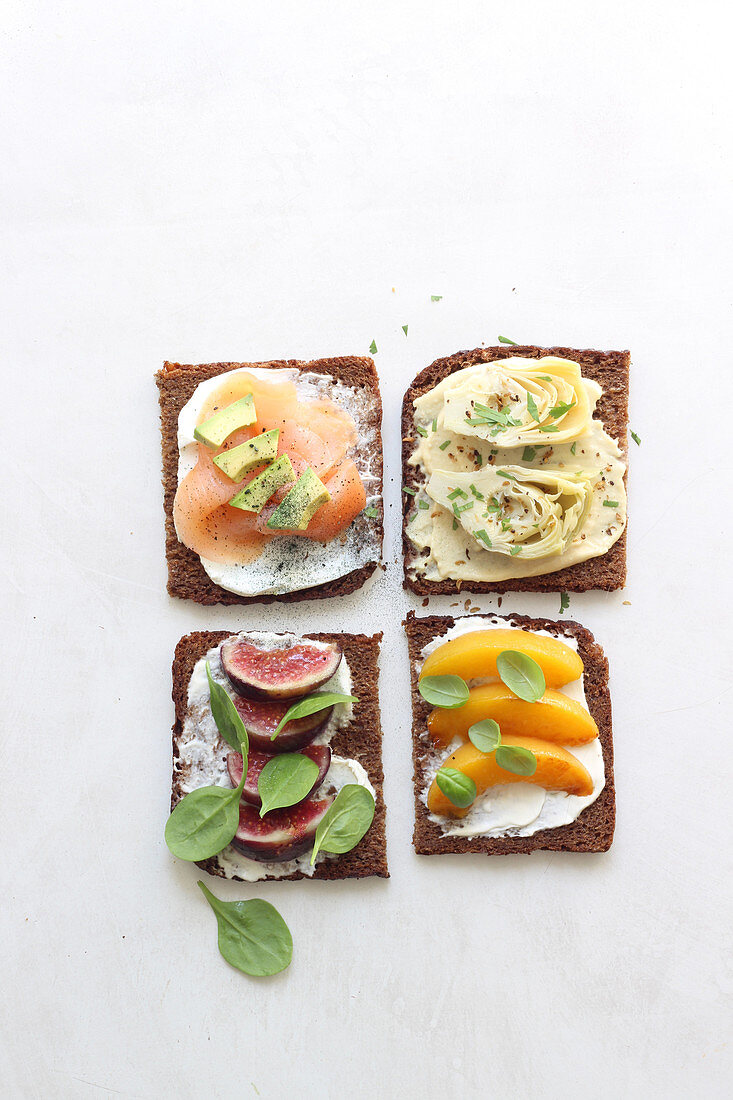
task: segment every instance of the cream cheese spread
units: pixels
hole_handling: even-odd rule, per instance
[[[534,361],[515,357],[495,363],[479,363],[452,374],[414,402],[417,443],[409,460],[424,476],[407,523],[407,535],[419,553],[408,568],[434,582],[449,579],[489,582],[548,574],[604,553],[619,539],[626,525],[625,465],[620,447],[591,416],[602,391],[595,382],[582,378],[578,364],[549,357]]]
[[[187,711],[178,745],[179,755],[174,765],[175,775],[179,777],[182,795],[207,784],[231,787],[225,758],[231,750],[227,743],[223,745],[211,712],[206,666],[209,661],[213,679],[231,693],[232,687],[221,666],[218,644],[196,662],[189,682]],[[316,869],[310,863],[310,851],[292,860],[284,862],[263,862],[251,859],[230,845],[214,858],[226,878],[253,882],[268,878],[280,878],[298,871],[310,877]],[[319,790],[324,793],[337,791],[349,783],[356,783],[367,788],[375,797],[375,791],[364,768],[357,760],[332,755],[330,767]],[[348,725],[353,716],[353,704],[336,704],[324,728],[314,739],[312,744],[328,744],[338,730]],[[259,631],[247,631],[236,636],[261,647],[280,648],[284,639],[295,640],[296,635]],[[344,655],[334,676],[319,690],[350,694],[352,689],[351,671]],[[319,851],[315,865],[332,856]],[[308,645],[326,645],[310,639]]]
[[[311,539],[281,536],[267,542],[258,558],[246,564],[217,562],[201,556],[202,566],[212,581],[228,591],[247,597],[297,591],[333,581],[371,562],[379,562],[381,555],[381,537],[378,527],[362,513],[341,537],[324,544]],[[373,456],[378,454],[376,435],[369,422],[375,399],[368,391],[349,387],[327,376],[291,368],[236,368],[227,374],[248,374],[263,381],[292,382],[300,399],[311,400],[327,397],[350,414],[355,424],[359,442],[351,455],[364,485],[368,507],[379,502],[381,491],[381,476],[373,467]],[[199,446],[193,434],[204,405],[212,394],[221,386],[224,375],[217,375],[201,383],[178,415],[178,484],[196,466]]]
[[[572,823],[584,809],[598,798],[605,785],[605,770],[600,740],[596,738],[585,745],[564,746],[586,767],[593,781],[593,792],[587,796],[570,795],[562,791],[549,791],[534,784],[519,782],[494,785],[478,796],[465,817],[455,819],[429,813],[429,819],[439,826],[444,836],[528,837],[542,830],[554,828]],[[493,615],[460,617],[446,634],[432,641],[422,650],[419,666],[437,648],[451,639],[476,630],[497,628],[524,629],[505,618]],[[436,773],[446,759],[462,743],[457,739],[446,748],[432,755],[424,774],[425,784],[420,797],[427,806],[427,795]],[[558,690],[587,709],[583,675],[578,679]],[[577,642],[575,638],[532,628],[532,634],[556,637],[577,651]],[[497,676],[468,681],[470,687],[498,682]]]

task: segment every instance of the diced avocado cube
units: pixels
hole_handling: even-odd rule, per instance
[[[253,423],[256,419],[256,413],[253,396],[250,392],[243,398],[221,409],[205,422],[194,429],[194,435],[197,440],[211,447],[220,447],[235,430]]]
[[[308,467],[275,510],[267,523],[269,529],[305,530],[316,511],[331,498],[325,486],[310,467]]]
[[[238,482],[257,465],[274,460],[276,456],[279,436],[279,429],[272,429],[246,441],[238,446],[222,452],[213,459],[214,464],[218,467],[234,482]]]
[[[259,513],[273,494],[284,485],[295,480],[295,473],[288,455],[283,454],[257,475],[230,501],[230,505],[244,510]]]

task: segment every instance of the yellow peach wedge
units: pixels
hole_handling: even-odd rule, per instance
[[[492,677],[497,675],[496,660],[500,653],[506,650],[520,651],[535,660],[544,673],[546,685],[553,688],[560,687],[580,677],[583,671],[583,663],[577,652],[556,638],[534,634],[528,631],[497,628],[471,632],[459,636],[443,644],[427,657],[420,672],[420,679],[427,676],[457,675],[466,680]]]
[[[573,795],[587,796],[593,792],[593,780],[583,764],[562,746],[535,737],[502,735],[502,745],[523,747],[534,753],[538,764],[532,776],[519,775],[502,769],[496,762],[495,753],[482,753],[469,742],[461,746],[443,762],[443,767],[457,770],[468,776],[474,781],[479,795],[489,787],[499,784],[526,782],[543,787],[548,790],[562,790]],[[463,818],[470,808],[458,808],[442,793],[434,779],[430,788],[427,801],[428,809],[436,814]]]
[[[597,725],[587,710],[576,701],[549,687],[540,699],[533,703],[523,701],[502,683],[479,686],[470,690],[468,701],[457,709],[435,708],[428,717],[428,730],[435,747],[445,747],[456,737],[467,740],[469,727],[486,719],[492,719],[499,724],[502,735],[530,736],[566,745],[586,744],[598,736]]]

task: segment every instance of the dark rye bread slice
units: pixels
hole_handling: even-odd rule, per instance
[[[413,842],[417,853],[426,855],[450,853],[485,853],[489,855],[528,854],[536,850],[584,852],[605,852],[611,847],[615,826],[615,798],[611,703],[608,685],[608,664],[602,648],[597,644],[591,632],[574,621],[563,622],[514,614],[502,616],[516,626],[529,630],[547,630],[560,638],[571,637],[577,639],[579,654],[584,664],[584,684],[588,708],[598,727],[606,774],[605,787],[596,801],[583,810],[574,823],[560,827],[541,831],[529,837],[445,837],[437,824],[431,821],[421,795],[424,785],[424,770],[431,748],[427,732],[427,718],[431,708],[418,692],[418,672],[422,662],[422,651],[429,642],[446,634],[457,620],[450,616],[430,616],[418,619],[411,611],[404,624],[408,638],[411,678],[413,721],[412,729],[415,801],[415,823]]]
[[[330,744],[335,755],[347,756],[358,761],[364,767],[376,792],[375,816],[367,834],[352,851],[317,864],[313,878],[320,879],[358,878],[372,876],[389,878],[386,853],[385,818],[386,814],[383,796],[383,773],[381,753],[382,737],[378,691],[378,664],[381,633],[373,636],[338,633],[312,633],[303,636],[312,639],[339,642],[352,674],[353,692],[359,700],[354,706],[353,718],[349,725],[336,732]],[[187,709],[188,686],[195,663],[210,650],[232,635],[232,631],[202,631],[183,636],[177,644],[172,669],[172,694],[175,710],[172,741],[173,749],[172,809],[182,796],[181,784],[182,772],[179,766],[179,742]],[[214,857],[197,865],[216,877],[226,877]],[[261,881],[284,881],[311,877],[297,872],[278,879],[270,878]]]
[[[245,597],[228,591],[215,584],[206,573],[197,554],[178,540],[173,519],[173,504],[177,487],[178,453],[177,437],[179,413],[200,383],[214,376],[239,368],[293,368],[327,376],[348,386],[370,392],[374,398],[369,424],[376,434],[375,452],[371,457],[371,468],[378,476],[381,496],[383,465],[381,429],[382,407],[377,374],[373,359],[366,357],[341,357],[310,361],[284,360],[256,363],[225,362],[194,365],[166,362],[155,378],[158,387],[161,415],[166,556],[168,567],[167,591],[171,596],[192,600],[203,605],[290,602],[350,594],[362,586],[375,570],[378,562],[373,561],[330,582],[298,591],[276,595]],[[378,517],[370,522],[377,525],[380,538],[380,558],[383,535],[383,511],[380,503]]]
[[[583,376],[597,382],[604,390],[594,413],[594,419],[600,420],[608,434],[616,440],[627,463],[627,435],[630,355],[628,351],[604,351],[518,345],[480,348],[462,352],[437,360],[418,374],[404,396],[402,414],[402,449],[403,485],[416,489],[421,483],[421,472],[408,462],[414,448],[415,439],[413,402],[449,375],[468,366],[512,357],[539,358],[550,355],[578,361]],[[407,534],[407,522],[412,500],[409,494],[403,494],[403,545],[405,586],[420,595],[454,594],[461,591],[482,593],[515,591],[576,592],[598,589],[610,591],[624,587],[626,579],[626,528],[614,545],[603,555],[549,574],[491,582],[443,580],[431,581],[410,572],[410,565],[420,557]]]

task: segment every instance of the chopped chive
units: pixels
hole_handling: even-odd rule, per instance
[[[485,500],[484,495],[476,487],[472,482],[469,487],[470,491],[476,498],[480,500]]]
[[[608,507],[612,507],[614,508],[619,506],[619,501],[605,500],[603,502],[603,506]]]
[[[442,300],[442,295],[431,295],[431,300],[432,302],[436,302]]]
[[[508,479],[513,480],[517,480],[515,476],[502,469],[497,469],[497,474]]]
[[[450,439],[446,439],[439,447],[441,451],[445,450],[450,444]]]
[[[423,499],[418,500],[418,506],[420,509],[427,510],[429,507],[429,503]]]
[[[434,434],[437,430],[437,418],[434,418],[431,425],[432,429],[432,431]]]
[[[638,447],[641,443],[641,440],[639,436],[632,430],[631,432],[630,430],[631,437]]]
[[[510,554],[511,556],[515,556],[521,553],[521,551],[522,547],[517,547],[510,549]]]
[[[469,509],[474,507],[474,501],[470,501],[465,504],[460,506],[454,505],[454,510],[455,508],[459,514]]]
[[[404,333],[406,337],[408,333],[408,324],[401,326],[402,328],[402,330]]]
[[[505,532],[509,529],[511,525],[511,521],[503,518],[501,522],[502,531]]]
[[[483,462],[483,455],[479,452],[475,452],[476,456],[476,462],[478,469],[482,468]]]
[[[523,451],[522,458],[523,461],[531,461],[535,458],[536,452],[535,448],[528,446],[526,446]]]
[[[378,350],[377,347],[376,343],[373,339],[372,341],[369,350],[370,354],[376,354]]]
[[[568,609],[570,603],[570,599],[568,593],[561,593],[560,598],[560,607],[559,611],[561,615],[564,611]]]
[[[481,529],[475,532],[475,537],[482,539],[485,543],[487,547],[492,548],[492,542],[488,534],[485,529]]]
[[[498,341],[503,344],[513,345],[514,346],[518,346],[516,342],[510,339],[500,335],[498,337]]]
[[[571,454],[575,457],[576,451],[577,441],[574,441],[570,449]]]
[[[405,486],[403,486],[403,492],[404,492],[412,496],[416,496],[416,490]]]
[[[453,522],[453,526],[452,528],[454,531],[458,529],[459,525],[457,520],[454,517]]]
[[[416,431],[423,437],[427,437],[428,433],[426,429],[424,427],[416,425]]]
[[[448,495],[448,499],[452,501],[456,499],[459,495],[460,497],[467,498],[468,494],[460,488],[456,488]]]
[[[364,509],[364,513],[367,517],[372,518],[376,518],[378,515],[378,509],[374,506],[370,506]]]

